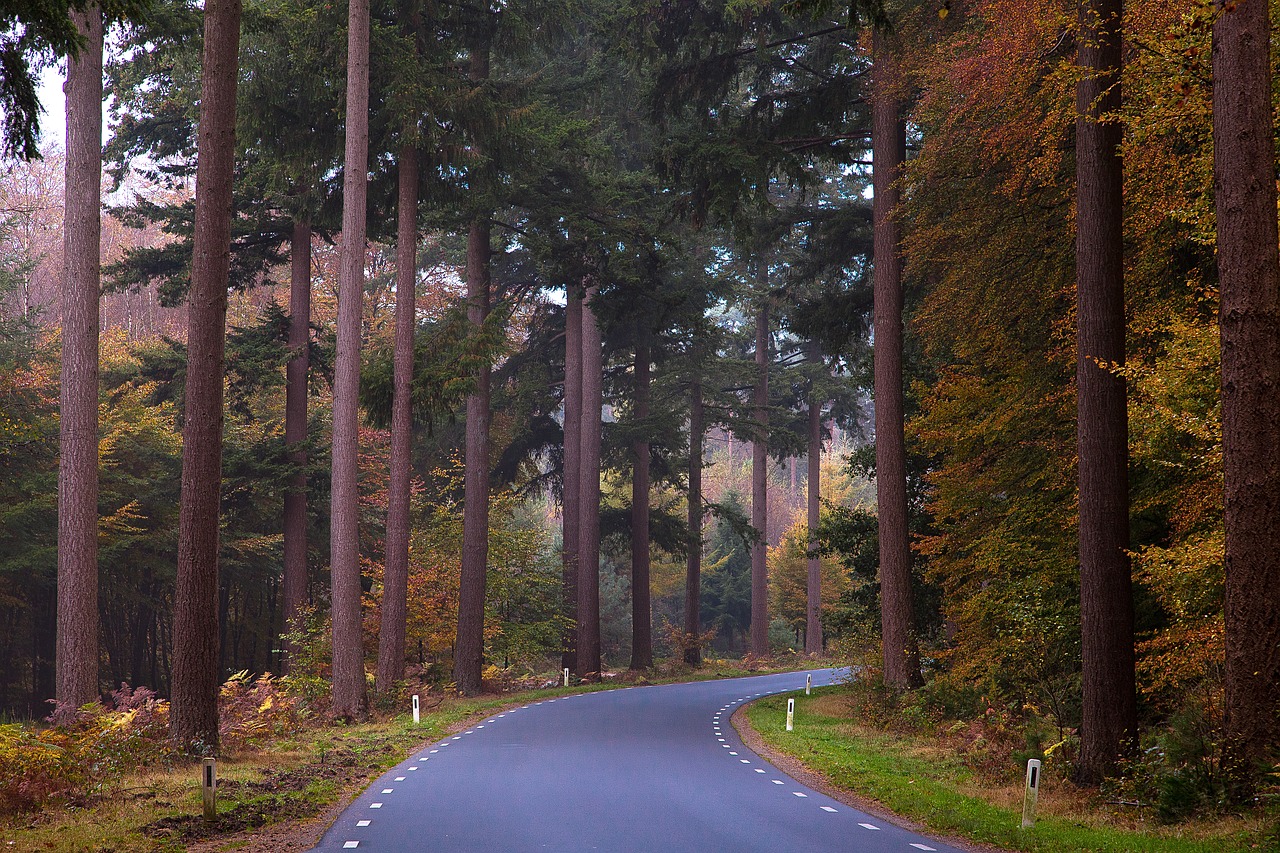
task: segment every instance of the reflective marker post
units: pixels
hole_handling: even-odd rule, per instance
[[[204,818],[206,822],[214,822],[216,818],[216,758],[203,758],[202,767],[201,782]]]
[[[420,721],[420,702],[418,693],[412,696],[412,714],[413,722],[416,726]]]
[[[1026,785],[1026,791],[1024,797],[1024,802],[1022,822],[1022,828],[1026,829],[1034,826],[1041,767],[1041,761],[1036,759],[1030,759],[1027,766]]]
[[[794,698],[789,698],[788,700],[786,724],[786,731],[793,731],[794,711],[794,706],[795,702]]]
[[[806,696],[811,695],[812,683],[812,678],[811,674],[806,676],[806,685],[805,692]]]
[[[564,685],[565,687],[569,686],[570,682],[570,670],[566,667],[563,671]]]

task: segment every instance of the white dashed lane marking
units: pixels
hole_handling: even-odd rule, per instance
[[[366,827],[372,824],[370,820],[361,820],[356,822],[357,827]]]
[[[936,851],[936,849],[926,845],[918,843],[911,843],[910,846],[917,849],[924,851]]]
[[[354,848],[358,848],[359,844],[359,841],[350,840],[352,841],[347,841],[343,844],[344,849]]]
[[[778,785],[782,785],[785,783],[781,780],[778,780],[774,779],[776,780],[771,780],[773,784]]]
[[[879,831],[879,827],[869,823],[859,823],[860,826],[866,829],[875,831]]]
[[[387,789],[382,789],[381,793],[386,794],[388,794],[393,793],[394,789],[390,788],[385,788]]]
[[[740,759],[740,762],[744,764],[749,764],[750,762],[749,760],[745,759]]]
[[[805,793],[797,791],[792,792],[796,797],[801,798],[806,798],[809,796]]]
[[[828,806],[822,806],[821,809],[827,812],[831,812],[833,813],[837,811],[835,808]]]
[[[375,802],[370,805],[370,809],[380,809],[383,807],[383,803],[379,802]]]
[[[394,781],[405,781],[407,777],[403,776],[397,776],[399,777],[395,777]]]

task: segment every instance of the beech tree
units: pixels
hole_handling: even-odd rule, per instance
[[[103,12],[98,5],[94,4],[73,15],[84,45],[76,56],[69,59],[66,86],[66,139],[62,305],[62,330],[58,509],[56,699],[75,708],[99,699],[98,525],[98,439],[100,252],[101,218],[103,51]]]
[[[222,466],[224,357],[236,119],[236,87],[241,10],[240,0],[208,0],[205,10],[200,117],[197,144],[196,206],[189,314],[188,352],[183,433],[183,455],[177,577],[174,602],[171,737],[183,749],[217,748],[219,737],[217,698],[220,684],[218,616],[219,527]]]
[[[1217,4],[1220,12],[1213,29],[1213,96],[1214,187],[1217,218],[1217,259],[1221,296],[1219,315],[1221,351],[1222,448],[1225,472],[1225,619],[1226,641],[1225,710],[1227,770],[1240,797],[1248,796],[1258,784],[1259,768],[1280,742],[1280,660],[1275,652],[1280,643],[1280,584],[1280,404],[1280,260],[1277,256],[1275,153],[1271,100],[1270,23],[1268,4],[1257,0]]]
[[[1136,745],[1137,724],[1132,587],[1128,555],[1129,543],[1127,417],[1126,383],[1118,371],[1124,365],[1126,325],[1124,307],[1121,126],[1113,117],[1121,105],[1121,0],[1084,0],[1079,7],[1079,63],[1086,73],[1077,85],[1076,155],[1077,163],[1076,268],[1077,290],[1077,428],[1079,451],[1079,535],[1083,697],[1082,745],[1075,775],[1082,781],[1097,782],[1113,768],[1117,759]]]

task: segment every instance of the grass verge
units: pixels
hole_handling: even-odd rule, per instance
[[[839,686],[818,689],[808,698],[802,692],[761,699],[746,709],[746,720],[768,747],[796,760],[826,779],[837,794],[842,791],[870,800],[936,834],[960,838],[1008,850],[1059,853],[1201,853],[1271,849],[1260,818],[1245,816],[1167,827],[1109,810],[1067,783],[1046,778],[1041,786],[1037,821],[1033,829],[1021,830],[1022,770],[1010,766],[1008,780],[998,784],[982,779],[928,736],[908,738],[855,725]],[[786,698],[796,698],[795,731],[785,732]]]

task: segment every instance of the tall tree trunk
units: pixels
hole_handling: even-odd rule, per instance
[[[752,525],[758,532],[760,538],[753,543],[751,551],[751,607],[750,652],[758,657],[769,656],[768,628],[767,521],[768,450],[767,445],[768,421],[769,310],[767,293],[762,292],[756,320],[755,361],[757,376],[753,394],[754,416],[758,424],[752,444]],[[760,277],[767,283],[767,262],[762,259]]]
[[[369,117],[369,49],[370,15],[369,0],[350,0],[348,29],[346,133],[345,140],[342,240],[340,252],[338,322],[333,404],[331,527],[332,703],[335,716],[362,719],[368,710],[362,635],[361,600],[362,587],[359,560],[358,463],[359,393],[365,262]]]
[[[1100,120],[1120,108],[1121,0],[1082,0],[1079,9],[1081,33],[1079,60],[1087,75],[1077,84],[1077,343],[1079,530],[1083,690],[1081,748],[1075,774],[1080,782],[1095,782],[1106,776],[1120,756],[1134,747],[1137,731],[1133,602],[1128,550],[1127,410],[1125,381],[1110,365],[1123,365],[1125,357],[1125,317],[1124,312],[1121,129],[1119,122]]]
[[[689,644],[684,650],[684,660],[689,666],[701,666],[700,581],[702,550],[702,522],[703,518],[702,493],[703,443],[705,426],[701,377],[702,365],[700,356],[701,346],[695,341],[693,351],[693,372],[690,391],[689,441],[688,540],[683,630]]]
[[[1258,766],[1280,742],[1280,618],[1280,452],[1280,262],[1277,257],[1277,220],[1269,56],[1270,34],[1268,4],[1262,0],[1228,3],[1214,26],[1213,73],[1214,162],[1221,299],[1220,314],[1225,502],[1226,758],[1237,796],[1249,796],[1258,780]]]
[[[464,526],[459,599],[459,615],[455,645],[454,678],[458,690],[468,696],[480,693],[484,646],[483,632],[486,589],[489,522],[489,446],[491,369],[487,359],[477,369],[475,389],[467,398],[464,487]],[[491,237],[490,214],[485,211],[472,220],[468,236],[467,267],[468,320],[473,332],[478,334],[487,319],[490,308],[490,265]],[[490,76],[490,44],[486,36],[471,49],[469,78],[477,87]]]
[[[216,750],[219,738],[217,700],[220,679],[218,576],[225,324],[230,253],[230,223],[235,152],[236,96],[241,0],[207,0],[205,7],[201,100],[197,148],[198,154],[193,255],[189,304],[188,363],[185,398],[177,576],[173,612],[173,639],[171,737],[184,750],[198,743]]]
[[[64,271],[62,291],[62,330],[57,564],[56,699],[76,708],[99,698],[98,561],[98,380],[101,202],[101,158],[103,21],[100,7],[91,4],[83,13],[71,13],[86,44],[77,59],[69,59],[66,87],[66,145],[64,221]]]
[[[599,591],[600,543],[599,516],[601,488],[602,370],[601,335],[593,305],[597,286],[588,287],[583,304],[582,333],[582,400],[580,501],[579,514],[580,521],[578,558],[578,640],[577,659],[578,671],[581,676],[598,678],[601,668],[600,606]]]
[[[309,222],[294,221],[291,242],[291,269],[289,346],[292,354],[287,365],[285,441],[293,471],[284,498],[283,626],[287,634],[298,629],[297,619],[307,600],[307,452],[305,446],[307,436],[311,279],[311,246],[312,230]],[[286,639],[284,664],[288,669],[294,656],[299,650]]]
[[[917,679],[907,517],[903,384],[903,322],[902,265],[899,253],[900,229],[893,216],[900,196],[896,183],[905,159],[905,133],[900,102],[895,95],[882,34],[876,32],[872,129],[873,140],[874,364],[877,508],[880,554],[881,616],[885,682],[892,687],[906,688]]]
[[[808,541],[807,580],[806,637],[805,650],[807,654],[820,654],[824,649],[821,618],[821,581],[820,562],[818,558],[818,528],[820,520],[820,478],[822,442],[821,416],[823,403],[817,397],[815,383],[811,383],[808,405],[808,443],[807,506]],[[810,344],[809,361],[819,367],[823,363],[816,344]]]
[[[632,580],[632,653],[630,667],[634,671],[653,667],[650,579],[649,503],[650,493],[650,446],[647,438],[637,438],[633,444],[632,516],[631,521]],[[650,351],[648,342],[642,331],[636,346],[634,370],[635,384],[634,395],[635,419],[642,424],[649,418]]]
[[[561,666],[577,673],[576,655],[577,641],[577,581],[581,488],[582,364],[582,298],[573,286],[566,287],[563,474],[562,515],[563,592],[568,624]]]
[[[401,147],[399,163],[396,305],[389,491],[376,689],[383,694],[404,677],[410,518],[411,449],[412,445],[411,401],[416,313],[418,180],[419,176],[418,153],[414,145],[406,143]]]
[[[464,489],[464,535],[454,677],[458,689],[466,695],[475,695],[481,688],[485,594],[487,579],[489,472],[490,368],[487,362],[478,368],[474,391],[467,399]],[[489,277],[490,225],[487,217],[473,221],[469,234],[467,270],[468,316],[473,332],[478,334],[489,312]]]

